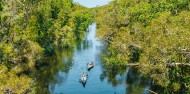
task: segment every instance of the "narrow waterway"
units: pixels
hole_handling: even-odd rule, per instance
[[[83,41],[78,42],[74,50],[67,50],[62,52],[58,52],[56,56],[49,62],[58,62],[54,65],[44,68],[48,70],[49,73],[42,71],[45,76],[41,75],[38,76],[42,78],[42,83],[47,83],[44,85],[46,86],[47,84],[48,90],[51,94],[149,94],[148,90],[149,86],[148,80],[147,80],[133,68],[122,69],[118,69],[117,72],[110,72],[110,70],[104,68],[103,63],[100,56],[103,51],[106,51],[104,45],[101,41],[96,38],[96,24],[95,22],[89,26],[88,31],[86,34],[86,36]],[[87,0],[73,0],[76,2],[89,8],[104,5],[111,1],[112,0],[105,0],[105,1],[101,3],[101,0],[94,1],[94,3],[88,3]],[[84,71],[87,75],[87,81],[85,85],[83,85],[80,81],[81,75]],[[94,66],[89,72],[87,69],[87,63],[91,62],[92,61],[94,62]],[[43,84],[41,84],[42,89],[44,87]],[[45,88],[42,92],[46,91],[46,89]]]
[[[96,25],[94,22],[93,24],[89,26],[89,31],[87,34],[85,39],[79,43],[78,44],[74,51],[71,63],[72,66],[71,66],[69,71],[67,72],[62,72],[61,70],[55,74],[55,80],[57,80],[57,83],[49,83],[49,89],[51,93],[56,94],[62,94],[60,93],[67,94],[74,94],[78,93],[83,94],[108,94],[113,94],[115,93],[120,94],[124,94],[125,92],[125,80],[122,85],[114,86],[110,83],[109,83],[107,79],[101,80],[101,76],[103,71],[101,62],[100,55],[102,48],[104,48],[103,44],[99,41],[97,39],[95,36],[96,30]],[[84,86],[79,82],[81,77],[82,72],[88,73],[87,74],[88,76],[86,85]],[[92,60],[94,63],[94,68],[92,68],[89,72],[87,69],[87,63],[91,62]],[[66,57],[65,59],[63,56],[63,67],[65,62],[68,62]]]
[[[59,64],[60,69],[54,75],[52,83],[48,83],[49,91],[52,94],[133,94],[143,94],[141,93],[147,94],[146,88],[148,88],[148,86],[147,82],[143,81],[143,79],[140,74],[130,68],[126,69],[126,71],[122,74],[116,75],[110,74],[106,74],[106,69],[103,68],[102,62],[100,56],[103,49],[104,51],[104,45],[95,37],[96,33],[96,23],[93,23],[93,24],[89,26],[89,30],[87,34],[86,33],[86,37],[83,41],[79,42],[75,48],[73,53],[71,52],[70,51],[68,55],[62,57],[57,61],[62,61],[62,64]],[[80,80],[82,72],[83,72],[87,73],[88,77],[87,78],[87,82],[85,86],[80,83]],[[87,69],[87,63],[91,62],[92,60],[94,63],[94,68],[92,68],[89,72]],[[119,70],[122,71],[124,70]]]

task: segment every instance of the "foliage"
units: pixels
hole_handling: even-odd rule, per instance
[[[103,40],[108,44],[108,51],[104,57],[105,65],[115,67],[125,66],[129,65],[133,63],[139,64],[139,71],[145,75],[152,78],[152,87],[157,86],[160,88],[163,88],[163,91],[156,91],[162,93],[178,93],[182,92],[185,93],[190,92],[187,85],[190,78],[189,70],[188,66],[183,66],[183,63],[189,63],[189,51],[190,45],[189,40],[190,32],[190,23],[189,0],[162,0],[158,1],[148,0],[135,0],[131,1],[125,0],[115,0],[110,4],[106,6],[100,7],[98,10],[96,19],[98,31],[98,37]],[[171,63],[182,63],[178,67],[176,66],[169,67]],[[177,68],[181,71],[174,72]],[[187,69],[186,71],[184,70],[182,71],[183,68]],[[180,79],[175,79],[178,77]],[[180,74],[180,76],[177,75]]]
[[[6,93],[15,93],[20,94],[29,92],[34,93],[35,93],[35,88],[33,87],[32,89],[32,85],[34,85],[34,82],[33,84],[32,79],[25,75],[23,75],[17,76],[13,71],[9,72],[7,67],[4,65],[0,65],[1,70],[0,73],[1,73],[0,78],[0,92],[5,94]]]
[[[4,92],[4,90],[9,89],[13,93],[17,93],[36,92],[34,91],[28,90],[33,79],[28,75],[32,74],[32,70],[40,65],[39,62],[46,56],[54,54],[55,47],[64,48],[73,48],[77,39],[81,40],[86,32],[88,25],[92,23],[93,17],[91,10],[81,6],[74,4],[72,0],[0,0],[0,43],[0,64],[7,69],[6,72],[1,73],[0,92]],[[0,71],[4,71],[1,68]],[[21,83],[19,81],[22,79]]]

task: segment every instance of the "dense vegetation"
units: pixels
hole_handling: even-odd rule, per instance
[[[103,57],[107,68],[112,71],[111,76],[119,73],[116,72],[122,72],[116,70],[124,70],[128,66],[134,66],[146,77],[151,77],[151,91],[159,93],[166,93],[170,94],[179,93],[190,93],[190,35],[190,0],[116,0],[108,5],[98,8],[93,9],[97,11],[96,20],[98,31],[98,37],[106,42],[108,47],[107,53]],[[0,0],[0,77],[0,94],[7,93],[16,93],[20,94],[29,93],[37,93],[39,88],[35,80],[36,78],[30,74],[37,74],[39,76],[46,74],[52,75],[50,73],[39,73],[44,69],[40,69],[44,58],[50,56],[55,53],[56,48],[62,49],[63,48],[73,48],[76,44],[75,42],[82,39],[89,24],[92,23],[93,19],[92,9],[88,9],[75,4],[74,4],[72,0]],[[60,67],[59,64],[49,64],[56,67]],[[54,73],[58,70],[49,69]],[[50,63],[56,63],[53,59]],[[41,77],[45,81],[45,77]],[[44,89],[43,93],[47,93]],[[112,78],[108,80],[114,80]],[[44,85],[41,86],[43,89]],[[34,71],[39,71],[35,73]]]
[[[97,11],[96,20],[99,38],[105,41],[108,45],[108,52],[103,57],[105,64],[109,69],[114,70],[125,67],[129,65],[138,67],[139,71],[144,74],[144,76],[151,78],[151,91],[153,91],[161,94],[165,93],[170,94],[183,94],[190,93],[190,51],[190,37],[190,0],[114,0],[111,4],[101,7],[96,10]]]
[[[35,86],[35,79],[29,76],[32,70],[37,67],[40,67],[42,57],[53,55],[55,47],[62,48],[70,48],[74,47],[76,40],[82,39],[88,26],[93,20],[93,16],[90,10],[75,4],[74,4],[72,0],[0,0],[0,60],[0,93],[15,93],[19,94],[30,93],[36,93],[37,86]]]

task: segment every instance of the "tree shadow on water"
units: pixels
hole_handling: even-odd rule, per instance
[[[41,64],[45,64],[44,66],[40,66],[38,70],[39,71],[35,70],[34,74],[31,75],[35,78],[36,78],[37,93],[40,94],[45,94],[53,92],[52,90],[54,90],[53,87],[56,84],[60,84],[64,82],[67,78],[67,74],[72,66],[73,66],[72,62],[73,50],[67,50],[69,49],[65,50],[61,50],[63,51],[58,50],[57,49],[56,54],[50,57],[47,57],[40,62],[44,62]],[[50,88],[50,92],[49,90]]]

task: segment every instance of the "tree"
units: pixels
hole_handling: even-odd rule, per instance
[[[125,67],[128,65],[133,65],[137,66],[139,71],[146,76],[150,77],[152,80],[152,90],[161,93],[165,92],[170,93],[189,92],[189,86],[187,86],[189,79],[189,71],[188,67],[189,63],[189,49],[190,45],[188,36],[190,35],[189,21],[189,12],[188,5],[189,1],[183,0],[172,1],[167,1],[163,0],[155,2],[150,0],[135,0],[131,2],[125,0],[121,0],[116,2],[116,1],[106,6],[99,8],[98,14],[96,18],[97,20],[98,36],[105,41],[108,45],[108,52],[103,56],[104,64],[112,69],[123,67]],[[155,87],[163,89],[160,91],[155,89]]]

